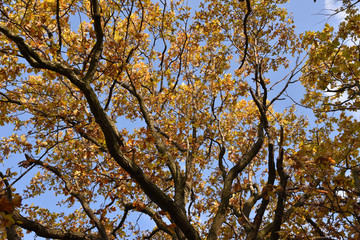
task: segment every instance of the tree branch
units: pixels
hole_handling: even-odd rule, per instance
[[[66,66],[65,63],[54,62],[47,60],[42,57],[26,43],[25,43],[24,39],[14,33],[1,24],[0,25],[0,32],[4,34],[5,36],[16,44],[19,50],[22,55],[28,62],[31,66],[35,68],[46,69],[54,71],[72,80],[75,85],[79,85],[81,82],[77,75],[78,74],[78,70],[69,66]]]
[[[59,168],[50,165],[43,162],[39,160],[31,159],[32,162],[37,165],[41,166],[45,169],[53,173],[63,181],[65,185],[65,189],[74,197],[79,201],[82,206],[83,209],[87,215],[95,225],[98,230],[102,240],[103,239],[105,240],[109,238],[108,237],[104,226],[101,222],[96,216],[95,214],[90,207],[85,198],[84,195],[74,190],[70,187],[70,182],[64,177]]]
[[[284,153],[283,145],[284,133],[283,127],[281,127],[280,139],[279,148],[279,155],[277,159],[276,165],[278,174],[280,178],[280,185],[281,189],[279,193],[278,194],[277,206],[275,210],[274,222],[274,226],[272,231],[271,234],[271,240],[276,240],[280,238],[280,236],[278,232],[280,231],[283,220],[284,211],[286,198],[286,193],[287,181],[289,177],[285,172],[283,167]]]
[[[13,216],[16,221],[16,225],[17,225],[26,230],[35,232],[38,236],[46,238],[58,239],[79,240],[100,240],[104,239],[102,237],[98,237],[94,235],[77,232],[69,230],[65,230],[54,228],[47,227],[35,221],[32,221],[27,218],[22,216],[19,212],[15,211],[14,210],[13,215]]]
[[[96,53],[92,58],[93,65],[89,68],[84,81],[79,78],[80,74],[78,70],[68,66],[64,63],[53,62],[42,58],[32,49],[27,45],[23,39],[12,32],[4,26],[0,24],[0,32],[4,34],[7,38],[15,43],[18,47],[20,52],[32,67],[46,69],[54,71],[66,77],[75,85],[79,88],[84,95],[89,105],[96,122],[100,126],[105,138],[106,145],[109,152],[113,158],[140,186],[148,197],[162,209],[170,214],[171,218],[177,226],[184,234],[188,239],[199,240],[200,238],[199,234],[191,224],[186,215],[185,207],[175,202],[150,179],[145,175],[141,168],[125,155],[123,151],[125,144],[114,123],[104,111],[95,92],[90,85],[89,81],[95,71],[98,59],[101,55],[102,43],[102,32],[100,15],[98,1],[92,0],[92,6],[95,30],[97,35],[97,45],[95,44]]]
[[[85,83],[91,81],[97,69],[98,64],[102,53],[103,47],[104,35],[101,20],[100,10],[100,6],[98,0],[90,0],[91,9],[94,29],[96,34],[96,42],[91,52],[90,58],[91,58],[89,67],[86,74],[83,79]]]
[[[263,188],[261,193],[262,201],[258,209],[254,219],[254,227],[253,231],[248,235],[249,239],[255,239],[258,233],[261,223],[262,223],[264,214],[267,207],[270,201],[270,191],[273,191],[273,185],[275,181],[276,176],[276,172],[274,160],[274,143],[272,137],[273,136],[269,136],[268,151],[268,166],[269,170],[267,183],[266,184]]]
[[[127,157],[123,152],[124,145],[115,125],[106,114],[103,109],[93,89],[87,84],[80,86],[89,104],[91,111],[94,116],[96,121],[102,129],[109,152],[117,163],[138,183],[147,196],[161,208],[169,213],[172,219],[185,235],[189,239],[199,240],[200,238],[198,233],[190,223],[186,215],[186,210],[175,202],[157,186],[155,184],[152,180],[147,177],[139,166],[132,160]]]
[[[245,62],[245,61],[247,54],[249,43],[249,39],[247,31],[247,22],[248,18],[250,15],[252,11],[251,6],[250,0],[246,0],[246,5],[247,11],[244,18],[243,23],[243,31],[245,38],[245,45],[243,59],[242,57],[241,63],[238,69],[238,70],[242,68]],[[244,0],[239,0],[242,1]]]
[[[147,206],[143,207],[138,207],[140,208],[136,210],[143,213],[144,213],[154,220],[156,224],[158,229],[163,231],[170,235],[172,238],[176,238],[175,232],[169,229],[168,225],[162,220],[158,213],[149,207],[145,207]],[[136,204],[123,201],[123,203],[125,207],[125,209],[129,210],[136,209]]]
[[[233,166],[226,176],[224,182],[223,189],[221,195],[221,201],[215,216],[212,223],[208,236],[207,240],[216,240],[221,226],[222,226],[226,213],[227,208],[228,208],[232,185],[233,181],[238,175],[254,158],[258,154],[263,144],[264,138],[263,127],[261,123],[258,127],[258,138],[251,148],[242,158],[235,166]]]

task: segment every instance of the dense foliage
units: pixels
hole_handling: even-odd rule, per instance
[[[192,9],[183,1],[158,0],[2,0],[0,6],[0,124],[14,133],[0,139],[0,159],[4,166],[16,162],[17,167],[0,170],[0,239],[20,239],[29,232],[48,239],[279,239],[359,239],[360,227],[360,170],[359,163],[360,127],[354,115],[360,107],[360,44],[360,18],[356,1],[343,0],[338,12],[344,12],[346,17],[336,30],[328,24],[322,31],[295,34],[295,24],[283,6],[288,0],[205,0]],[[58,207],[50,208],[35,203],[39,196],[44,199],[56,199]],[[303,94],[302,101],[298,103],[299,94]],[[301,115],[306,110],[309,116]]]

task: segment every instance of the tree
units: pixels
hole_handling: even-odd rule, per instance
[[[339,227],[343,223],[351,239],[359,239],[359,205],[360,188],[358,144],[359,124],[357,118],[359,106],[359,84],[358,80],[359,62],[359,34],[358,27],[360,16],[358,12],[358,1],[344,1],[339,8],[335,10],[334,15],[341,13],[345,16],[339,25],[337,30],[333,27],[327,24],[321,32],[306,32],[303,37],[304,43],[308,51],[309,56],[304,68],[301,80],[306,89],[306,94],[302,103],[308,107],[313,108],[319,124],[323,124],[323,129],[327,129],[327,134],[333,134],[334,124],[337,129],[336,135],[332,137],[320,138],[324,147],[331,146],[331,150],[325,150],[335,163],[330,177],[326,176],[323,184],[326,191],[326,199],[321,200],[319,212],[326,208],[327,214],[336,217],[336,223]],[[344,234],[338,235],[344,238],[348,236]]]
[[[340,238],[355,239],[359,229],[356,178],[350,177],[342,167],[345,157],[355,167],[358,157],[358,127],[346,128],[352,119],[345,114],[329,119],[316,115],[323,125],[311,126],[306,117],[297,114],[295,106],[285,109],[277,107],[291,84],[298,84],[295,78],[303,69],[303,81],[306,85],[306,77],[317,73],[311,69],[312,49],[306,68],[299,59],[303,46],[294,32],[294,24],[282,6],[287,0],[233,1],[206,0],[197,9],[190,9],[183,1],[114,0],[45,0],[5,1],[0,4],[1,124],[14,127],[14,134],[1,140],[2,160],[6,161],[20,153],[19,166],[27,170],[20,175],[13,171],[2,172],[0,207],[3,236],[9,239],[20,239],[27,230],[39,236],[55,239],[126,239],[128,233],[139,239],[288,239],[304,237],[322,239]],[[53,191],[58,197],[62,209],[80,207],[73,212],[58,212],[28,204],[33,198]],[[148,216],[155,226],[151,229],[141,229],[132,223],[128,216],[137,212]],[[14,187],[35,169],[39,169],[23,193],[17,193]],[[309,34],[304,39],[304,44],[313,43]],[[137,124],[133,131],[128,127],[130,121]],[[337,120],[339,127],[338,133],[332,129]],[[351,135],[351,147],[345,143]],[[279,76],[279,71],[288,73]]]

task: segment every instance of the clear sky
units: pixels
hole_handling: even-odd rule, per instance
[[[297,33],[303,32],[307,30],[321,30],[325,23],[329,23],[336,26],[339,22],[339,18],[344,17],[340,15],[330,18],[329,19],[330,10],[335,8],[337,1],[335,0],[317,0],[315,4],[312,0],[292,0],[284,6],[292,13],[295,23],[297,27]],[[35,199],[34,204],[44,207],[48,207],[51,209],[57,208],[55,200],[52,194],[47,194],[46,197],[40,197]],[[22,156],[13,156],[9,165],[9,162],[4,165],[0,165],[0,169],[5,169],[9,167],[15,167],[18,162],[24,160]],[[7,136],[11,134],[11,129],[8,127],[0,127],[0,137]],[[27,234],[24,239],[27,240],[34,239],[36,235],[32,234]],[[37,170],[33,170],[27,174],[27,179],[37,172]],[[15,186],[18,192],[22,189],[20,180],[20,185],[18,182]],[[189,6],[194,6],[197,1],[190,1]],[[42,239],[44,238],[36,237],[36,239]],[[133,129],[133,126],[129,127]],[[27,202],[25,203],[32,204]],[[145,222],[147,222],[144,218]]]
[[[298,33],[310,30],[319,30],[323,27],[326,22],[332,25],[337,25],[339,22],[339,15],[332,17],[329,16],[336,7],[338,5],[336,0],[317,0],[315,4],[312,0],[291,0],[286,6],[289,12],[292,12],[297,29]]]

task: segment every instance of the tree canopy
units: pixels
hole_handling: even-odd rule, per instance
[[[360,125],[354,116],[360,108],[360,17],[357,6],[359,1],[344,0],[336,13],[345,13],[345,19],[337,26],[326,25],[322,31],[295,34],[296,25],[284,6],[287,0],[202,0],[197,8],[190,8],[185,1],[169,0],[2,0],[0,6],[0,125],[13,133],[0,139],[0,160],[4,166],[14,161],[18,167],[0,168],[0,239],[18,240],[30,232],[47,239],[209,239],[359,239],[360,234]],[[36,205],[36,198],[56,198],[58,207],[54,209]]]

